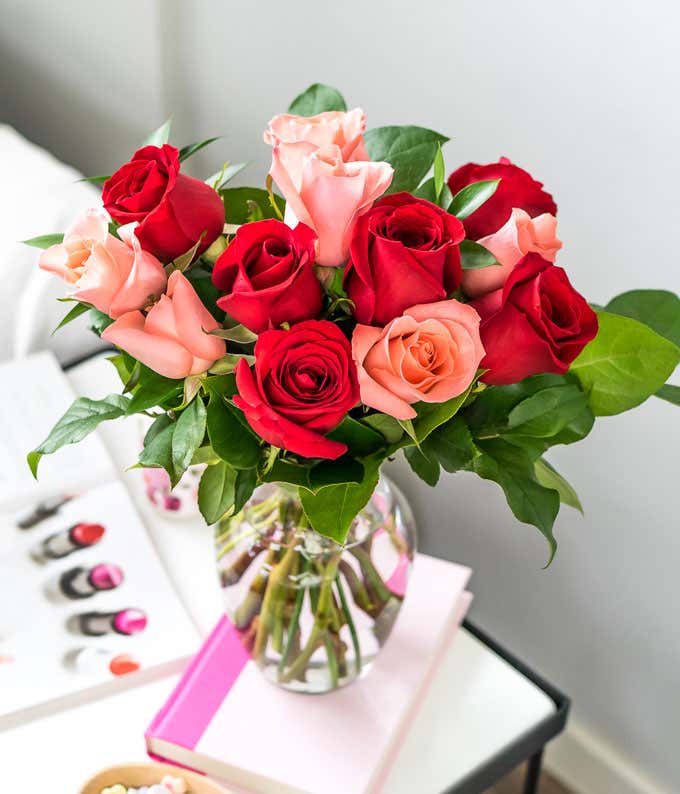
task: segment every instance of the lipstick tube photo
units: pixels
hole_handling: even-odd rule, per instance
[[[146,627],[148,621],[145,613],[141,610],[134,608],[128,608],[113,612],[89,612],[75,616],[80,633],[89,636],[102,636],[110,633],[114,633],[126,636],[131,636],[142,632]]]
[[[41,543],[40,550],[43,557],[49,559],[60,559],[78,550],[90,547],[100,542],[106,531],[102,524],[81,522],[65,530],[49,536]]]
[[[124,576],[122,569],[115,565],[107,563],[101,563],[89,568],[78,565],[62,573],[59,578],[58,583],[59,592],[68,599],[83,599],[91,597],[97,593],[115,589],[123,582]]]

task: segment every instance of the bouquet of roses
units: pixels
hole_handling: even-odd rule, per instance
[[[170,124],[166,122],[113,176],[103,177],[102,205],[81,214],[64,234],[49,234],[26,242],[44,249],[39,266],[63,278],[72,288],[64,324],[87,311],[92,329],[120,351],[110,359],[122,379],[123,391],[100,400],[78,399],[28,458],[34,474],[41,456],[80,440],[101,422],[140,412],[153,418],[138,465],[164,468],[175,485],[190,464],[204,463],[198,502],[207,522],[238,514],[260,483],[284,483],[296,490],[308,527],[340,544],[377,485],[381,463],[402,449],[415,473],[434,486],[441,472],[470,471],[500,484],[517,519],[537,526],[555,550],[552,528],[561,502],[579,508],[577,494],[543,456],[550,446],[583,440],[597,416],[619,414],[655,395],[679,404],[679,387],[665,384],[680,360],[680,299],[666,291],[638,290],[616,297],[604,307],[589,305],[555,261],[561,244],[556,235],[556,203],[539,182],[505,158],[489,165],[465,164],[445,179],[444,135],[414,125],[367,129],[363,110],[349,110],[338,91],[316,83],[270,121],[263,140],[272,147],[272,163],[265,188],[233,187],[228,183],[245,166],[228,164],[204,182],[182,173],[183,162],[211,140],[178,149],[168,143]]]

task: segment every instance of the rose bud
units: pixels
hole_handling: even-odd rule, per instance
[[[338,145],[342,159],[345,163],[353,161],[366,161],[370,160],[364,145],[362,136],[366,126],[364,110],[357,108],[348,112],[328,111],[309,117],[287,114],[280,114],[271,119],[263,140],[277,149],[282,166],[296,185],[301,183],[304,160],[320,148],[330,145]]]
[[[236,233],[235,238],[217,260],[213,272],[213,282],[217,288],[227,293],[217,301],[219,308],[257,334],[286,322],[291,324],[318,316],[321,306],[323,290],[313,271],[315,233],[302,222],[292,229],[278,220],[263,220],[241,226]]]
[[[571,285],[564,270],[552,264],[537,254],[529,253],[515,266],[502,289],[497,290],[472,303],[482,318],[480,333],[486,353],[480,367],[490,370],[482,375],[482,380],[489,385],[511,384],[538,373],[566,373],[570,364],[596,335],[598,330],[597,316],[583,297]]]
[[[205,251],[221,232],[224,224],[224,206],[218,193],[202,181],[180,173],[179,151],[168,143],[159,147],[151,145],[138,150],[129,162],[116,171],[104,184],[102,198],[106,209],[114,220],[123,225],[134,221],[140,222],[136,232],[143,248],[167,263],[188,251],[200,240],[197,255]]]
[[[554,263],[558,250],[563,246],[556,236],[557,220],[554,215],[542,214],[532,219],[524,210],[515,208],[506,224],[493,234],[481,238],[477,242],[489,250],[500,264],[484,268],[462,271],[462,288],[468,297],[477,298],[502,287],[515,266],[527,253],[536,252],[547,261]]]
[[[94,208],[81,213],[67,230],[62,243],[51,246],[42,253],[39,260],[40,267],[59,276],[76,288],[71,297],[91,305],[114,319],[127,312],[143,308],[151,299],[159,296],[166,286],[167,278],[162,264],[151,254],[143,250],[134,232],[137,224],[132,223],[118,229],[121,240],[108,233],[108,216],[102,209]]]
[[[353,356],[357,366],[361,398],[364,404],[401,420],[416,418],[417,414],[412,405],[418,402],[440,403],[462,394],[472,382],[484,353],[479,332],[480,317],[472,307],[454,300],[409,307],[403,315],[394,319],[383,329],[357,324],[352,337]]]
[[[498,162],[484,165],[469,163],[454,171],[448,179],[448,186],[454,196],[463,188],[472,183],[489,180],[500,179],[495,193],[476,210],[463,220],[467,238],[475,240],[498,231],[509,219],[513,208],[523,209],[532,217],[545,213],[557,215],[557,207],[551,195],[543,190],[543,185],[532,178],[530,174],[512,163],[508,158],[502,157]]]
[[[219,359],[226,355],[226,344],[223,339],[207,334],[220,326],[204,306],[189,281],[180,271],[176,270],[170,275],[167,291],[145,316],[140,310],[124,314],[101,333],[103,338],[125,351],[159,374],[169,378],[179,379],[205,372]]]
[[[255,363],[253,371],[243,359],[236,366],[237,393],[233,402],[244,412],[246,419],[255,432],[269,443],[305,457],[337,459],[348,450],[345,444],[325,438],[324,434],[336,427],[359,399],[356,368],[353,363],[350,343],[336,324],[325,320],[307,320],[284,330],[267,330],[260,335],[255,346]]]
[[[278,143],[274,148],[270,174],[287,200],[285,221],[293,227],[299,222],[304,223],[315,231],[318,237],[316,261],[321,266],[339,266],[346,262],[353,230],[358,217],[369,209],[373,203],[390,185],[394,170],[388,163],[360,161],[344,162],[341,148],[334,144],[322,147],[305,157],[301,169],[297,164],[288,171],[286,154]]]
[[[402,192],[384,197],[359,219],[351,243],[351,256],[344,278],[344,286],[354,304],[354,317],[362,324],[384,325],[414,304],[429,303],[446,299],[460,284],[461,270],[459,244],[465,237],[463,226],[459,220],[430,202]]]

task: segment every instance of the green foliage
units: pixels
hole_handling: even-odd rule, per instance
[[[558,473],[547,460],[541,458],[535,462],[535,475],[540,485],[554,490],[558,492],[560,498],[560,502],[574,508],[583,514],[583,509],[580,501],[574,489],[562,475]]]
[[[622,294],[612,299],[603,310],[610,313],[625,316],[639,321],[678,346],[680,346],[680,298],[675,294],[669,291],[659,290],[634,290]]]
[[[80,182],[85,182],[95,184],[102,184],[110,179],[110,175],[97,175],[99,176],[84,177],[75,181]]]
[[[224,203],[226,223],[238,225],[258,220],[278,217],[270,203],[268,191],[259,188],[245,187],[238,187],[234,188],[227,188],[219,191]],[[281,214],[285,212],[285,201],[279,196],[273,193],[274,199]]]
[[[96,429],[101,422],[117,418],[125,414],[128,403],[128,399],[122,395],[112,394],[101,400],[94,400],[87,398],[77,398],[52,429],[46,439],[35,449],[28,454],[27,461],[33,475],[36,478],[39,463],[43,455],[54,453],[63,446],[79,442]]]
[[[145,468],[163,468],[167,473],[173,487],[179,482],[180,477],[175,470],[172,451],[175,422],[170,422],[161,426],[158,431],[151,435],[147,434],[145,438],[144,447],[139,456],[138,465]]]
[[[367,131],[364,135],[364,141],[371,160],[388,162],[394,167],[394,177],[387,193],[415,190],[432,166],[439,149],[449,138],[426,128],[408,125],[406,126],[387,126]]]
[[[179,160],[182,162],[203,148],[220,139],[220,135],[204,140],[200,142],[196,142],[181,148],[179,152]]]
[[[491,266],[498,266],[501,264],[489,250],[475,241],[464,239],[459,246],[461,258],[461,265],[463,270],[472,270],[484,268]]]
[[[62,243],[64,237],[63,233],[56,233],[54,234],[48,234],[39,236],[22,241],[24,244],[42,249],[46,249],[53,245]]]
[[[172,462],[176,477],[179,479],[189,466],[196,452],[203,443],[206,429],[206,410],[204,402],[200,397],[195,397],[182,412],[174,426],[174,431],[172,437]]]
[[[440,474],[440,467],[438,462],[429,458],[423,453],[419,447],[411,446],[404,449],[405,457],[415,474],[427,484],[433,487],[437,484]]]
[[[327,434],[328,438],[347,444],[350,454],[359,457],[373,453],[378,448],[385,445],[385,438],[377,429],[373,429],[362,422],[347,416],[339,426]]]
[[[89,311],[89,329],[99,337],[105,329],[113,323],[113,320],[106,314],[92,307]]]
[[[91,308],[89,304],[77,302],[69,311],[55,328],[52,333],[53,336],[55,333],[66,325],[85,313]]]
[[[349,482],[321,487],[315,494],[305,488],[298,489],[304,511],[311,525],[318,533],[341,543],[345,541],[348,532],[358,512],[365,506],[377,485],[382,456],[374,455],[363,459],[364,476],[360,482],[355,483]]]
[[[537,392],[519,403],[509,412],[507,425],[509,434],[539,438],[550,438],[556,436],[587,408],[587,398],[578,386],[566,384],[547,388]]]
[[[319,83],[315,83],[310,86],[293,100],[288,109],[289,113],[307,117],[315,115],[322,112],[333,111],[346,111],[347,107],[344,99],[338,90],[332,87]]]
[[[236,471],[221,460],[218,464],[207,466],[200,480],[198,492],[198,501],[199,509],[206,522],[211,525],[217,523],[224,515],[233,510],[236,496]],[[243,499],[243,491],[239,496]]]
[[[389,444],[394,444],[400,441],[404,434],[404,430],[398,421],[389,415],[378,413],[365,415],[361,420],[361,423],[369,426],[381,434]]]
[[[430,460],[437,461],[446,471],[451,473],[469,468],[480,453],[474,442],[472,435],[464,419],[460,416],[456,416],[450,421],[440,427],[427,438],[422,447],[423,452]]]
[[[144,365],[139,363],[137,381],[126,413],[132,414],[141,412],[157,406],[162,406],[174,399],[178,398],[182,395],[184,382],[182,379],[172,379],[162,376]]]
[[[579,379],[583,388],[588,394],[590,408],[596,416],[617,414],[635,407],[662,388],[668,378],[680,361],[680,348],[645,325],[631,318],[605,312],[598,312],[599,331],[595,339],[590,342],[571,366],[571,370]]]
[[[235,469],[248,469],[256,467],[261,457],[260,445],[258,439],[248,427],[242,422],[242,413],[212,390],[207,412],[207,430],[211,446],[220,459]]]
[[[257,484],[258,477],[256,469],[241,469],[236,472],[235,482],[234,505],[234,511],[237,512],[241,510],[245,504],[250,498]]]
[[[474,382],[460,395],[442,403],[417,403],[414,407],[418,415],[412,422],[412,426],[414,433],[413,439],[419,443],[425,440],[432,431],[452,418],[464,404],[474,385]]]
[[[172,122],[172,117],[170,117],[157,129],[147,136],[142,143],[142,147],[151,145],[160,147],[164,144],[168,143],[170,135]]]
[[[438,203],[445,183],[445,166],[441,148],[441,144],[438,143],[433,166],[433,182],[435,198],[435,202]]]
[[[421,183],[419,187],[412,191],[414,196],[427,200],[433,203],[437,203],[437,198],[434,177],[431,177]]]
[[[675,405],[680,405],[680,386],[665,384],[654,395]]]
[[[230,181],[248,166],[250,162],[237,163],[233,164],[226,162],[220,170],[204,181],[218,191],[222,190]]]
[[[449,212],[461,220],[466,218],[474,212],[494,194],[498,186],[500,179],[494,180],[486,180],[472,183],[464,187],[454,196],[448,209]]]

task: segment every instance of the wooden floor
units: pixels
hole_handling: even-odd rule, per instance
[[[525,767],[521,766],[512,773],[486,792],[484,794],[522,794],[524,781]],[[543,772],[538,790],[538,794],[572,794],[572,792],[566,788],[545,772]]]

